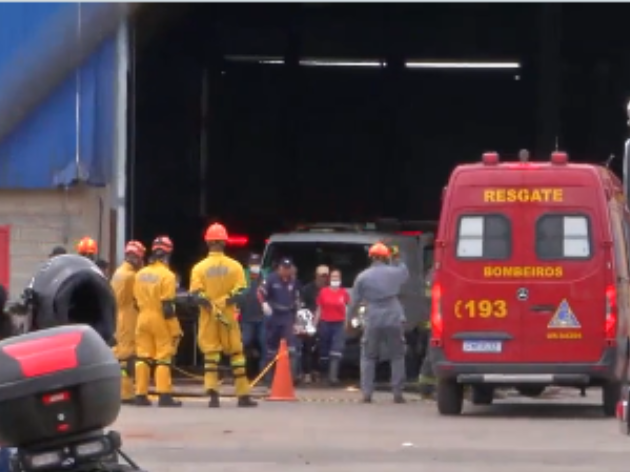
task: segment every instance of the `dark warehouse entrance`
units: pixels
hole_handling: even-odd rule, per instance
[[[576,160],[604,160],[624,143],[627,61],[622,61],[623,46],[612,32],[622,17],[613,6],[593,12],[576,5],[450,5],[194,4],[170,5],[154,4],[140,13],[134,27],[135,65],[131,93],[129,224],[134,236],[147,241],[159,233],[169,233],[176,243],[175,266],[185,274],[202,251],[201,232],[210,219],[221,219],[231,231],[249,235],[259,250],[268,234],[298,221],[355,221],[383,217],[437,219],[441,193],[450,170],[456,163],[476,161],[484,150],[496,150],[506,158],[514,158],[519,148],[529,148],[543,158],[558,144]],[[516,63],[519,68],[429,68],[426,62],[457,62]],[[597,14],[611,26],[586,39],[582,33]]]
[[[496,150],[505,158],[514,158],[520,148],[529,148],[544,159],[557,143],[576,160],[605,160],[610,152],[620,152],[624,137],[623,106],[627,100],[628,65],[620,60],[622,48],[614,49],[613,23],[626,17],[610,8],[599,13],[608,28],[586,38],[581,33],[592,26],[593,11],[557,5],[331,5],[155,4],[141,12],[134,25],[134,72],[131,79],[128,226],[132,236],[148,242],[158,234],[169,234],[175,242],[174,267],[185,279],[190,268],[204,252],[201,233],[211,219],[223,221],[231,232],[249,235],[254,250],[261,250],[267,235],[301,221],[365,221],[384,216],[418,220],[438,218],[441,192],[451,170],[457,163],[477,161],[484,150]],[[507,67],[470,68],[461,65],[482,62],[515,65]]]
[[[200,237],[203,226],[212,218],[224,220],[231,230],[251,235],[260,243],[273,231],[298,220],[363,220],[381,216],[421,219],[437,219],[440,193],[451,167],[458,162],[476,160],[485,148],[514,153],[519,147],[530,146],[535,137],[534,115],[535,87],[531,74],[521,69],[417,69],[405,66],[406,62],[440,60],[452,61],[521,62],[528,43],[535,40],[525,27],[519,29],[519,17],[537,14],[530,6],[497,7],[494,17],[478,6],[465,7],[478,21],[455,24],[438,6],[326,5],[200,5],[154,6],[139,18],[136,33],[135,125],[132,158],[133,183],[130,215],[135,236],[147,240],[159,232],[168,232],[179,247],[192,250],[176,252],[176,263],[187,267],[202,249]],[[501,16],[515,32],[496,44],[492,39],[501,33],[485,27]],[[478,33],[474,42],[470,40],[471,27]]]

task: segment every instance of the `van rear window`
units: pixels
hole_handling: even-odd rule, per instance
[[[343,286],[348,287],[352,286],[357,275],[370,265],[368,253],[371,244],[358,242],[319,242],[309,241],[307,242],[271,242],[266,249],[262,265],[265,270],[271,270],[275,268],[279,260],[284,257],[290,257],[297,268],[297,275],[300,281],[304,284],[312,282],[317,266],[324,265],[341,270]]]
[[[497,214],[487,214],[483,215],[466,215],[460,217],[458,226],[457,243],[456,253],[458,258],[467,259],[489,259],[496,260],[509,259],[511,255],[511,223],[509,219],[503,215]]]
[[[536,253],[539,259],[549,260],[566,259],[585,259],[591,257],[592,253],[589,218],[585,215],[579,215],[545,214],[538,219],[536,225]]]

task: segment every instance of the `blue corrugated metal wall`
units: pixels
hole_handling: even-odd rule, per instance
[[[78,81],[76,73],[70,76],[9,136],[0,145],[0,188],[47,188],[68,183],[79,179],[94,185],[104,185],[110,181],[114,147],[116,60],[115,38],[107,41],[81,66]],[[0,95],[3,89],[3,81],[15,80],[25,67],[15,66],[25,58],[42,58],[53,45],[54,39],[40,33],[63,14],[73,18],[73,23],[77,26],[80,8],[83,16],[87,8],[93,8],[95,4],[83,4],[71,3],[1,3],[0,8]],[[80,120],[78,127],[76,117],[77,89],[79,90]],[[77,130],[79,135],[80,165],[76,166]]]

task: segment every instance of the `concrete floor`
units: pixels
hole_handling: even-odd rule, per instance
[[[359,394],[352,392],[323,395],[324,401],[285,403],[262,402],[258,409],[237,409],[234,399],[225,399],[220,410],[208,410],[204,399],[188,399],[182,410],[124,407],[115,428],[122,433],[126,451],[148,472],[281,472],[285,471],[386,472],[406,468],[410,471],[453,472],[457,471],[476,472],[562,472],[627,471],[630,460],[630,438],[620,434],[615,420],[603,418],[599,404],[601,394],[594,389],[583,399],[574,391],[543,399],[507,398],[490,407],[467,406],[463,417],[439,417],[433,402],[414,401],[404,405],[393,405],[388,394],[377,394],[377,404],[367,405],[353,402]],[[329,400],[339,396],[340,404]]]

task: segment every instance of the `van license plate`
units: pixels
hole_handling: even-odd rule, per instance
[[[498,341],[463,341],[463,351],[473,353],[502,353],[502,342]]]

